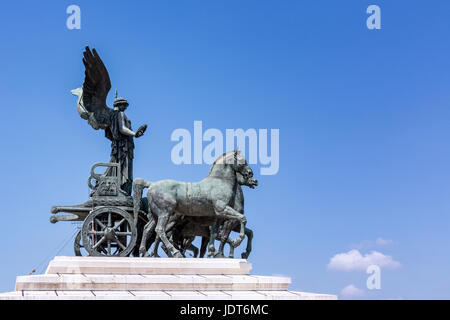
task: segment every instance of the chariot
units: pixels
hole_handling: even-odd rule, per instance
[[[55,223],[59,221],[82,221],[81,229],[75,238],[74,245],[75,254],[79,256],[82,255],[81,248],[84,248],[90,256],[128,256],[136,246],[137,241],[140,236],[138,229],[138,223],[140,219],[145,223],[149,221],[141,200],[141,208],[134,214],[133,201],[132,197],[120,188],[120,164],[116,163],[96,163],[91,168],[88,183],[90,190],[90,199],[82,204],[71,206],[52,206],[51,213],[55,215],[51,216],[50,222]],[[94,171],[100,167],[107,168],[103,173],[98,173]],[[56,215],[61,212],[70,213],[66,215]]]
[[[252,231],[245,227],[247,221],[244,215],[244,199],[241,185],[253,188],[258,184],[244,156],[237,150],[231,150],[218,157],[213,164],[207,177],[197,183],[169,180],[152,182],[139,178],[133,179],[133,163],[134,138],[142,137],[148,125],[142,125],[135,133],[131,128],[131,121],[126,117],[124,112],[129,105],[127,99],[116,96],[113,110],[107,106],[106,99],[111,86],[108,71],[96,51],[86,47],[82,60],[85,67],[85,78],[82,88],[73,89],[71,93],[77,96],[77,109],[80,115],[94,130],[105,129],[105,137],[111,141],[110,163],[97,163],[92,166],[88,182],[90,190],[89,200],[82,204],[71,206],[55,206],[51,208],[52,216],[49,222],[68,221],[82,222],[80,230],[75,238],[74,249],[76,255],[82,255],[81,247],[91,256],[127,256],[131,254],[147,256],[149,248],[153,245],[152,256],[158,256],[158,247],[161,242],[162,248],[169,257],[184,257],[187,249],[192,250],[197,257],[192,242],[196,236],[202,236],[202,249],[199,256],[203,257],[209,240],[208,255],[222,257],[225,243],[230,244],[230,257],[246,235],[248,239],[246,252],[241,254],[247,257],[251,250]],[[239,232],[239,239],[230,239],[231,231]],[[214,243],[218,239],[220,243],[219,251],[215,252]],[[107,168],[103,173],[94,172],[97,167]],[[143,189],[147,189],[147,197],[143,197]],[[61,212],[69,213],[64,215],[56,215]]]

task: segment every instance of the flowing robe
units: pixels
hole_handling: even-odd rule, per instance
[[[124,113],[118,110],[113,110],[111,117],[111,124],[105,131],[105,135],[111,142],[111,158],[109,162],[120,163],[121,171],[119,175],[121,188],[124,191],[129,195],[131,195],[132,188],[133,174],[134,143],[132,136],[125,135],[120,132],[120,128],[122,124],[122,116],[125,126],[132,131],[131,122]]]

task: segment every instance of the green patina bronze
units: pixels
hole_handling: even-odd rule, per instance
[[[150,256],[157,257],[160,243],[168,257],[185,257],[187,249],[193,252],[194,257],[204,257],[208,248],[208,256],[224,257],[224,245],[229,243],[230,249],[229,257],[234,257],[234,251],[247,235],[247,247],[242,257],[247,258],[251,251],[253,231],[246,227],[247,220],[244,214],[244,198],[241,186],[256,187],[258,183],[242,154],[237,150],[230,151],[217,158],[206,178],[198,182],[182,182],[171,180],[152,182],[139,178],[133,180],[134,137],[141,137],[147,129],[146,125],[141,126],[136,132],[132,131],[131,124],[124,112],[128,106],[128,100],[116,96],[113,110],[106,106],[106,97],[111,87],[107,70],[95,49],[91,50],[86,46],[83,61],[85,68],[85,80],[82,88],[72,90],[72,94],[78,96],[77,109],[81,117],[87,121],[92,128],[105,130],[105,135],[111,142],[111,155],[110,162],[93,164],[87,184],[91,190],[89,200],[81,204],[72,206],[55,206],[50,210],[54,215],[49,219],[53,223],[60,221],[82,221],[82,226],[74,241],[74,250],[76,255],[82,255],[82,249],[92,256]],[[200,250],[191,244],[196,237],[202,237],[202,242]],[[230,239],[231,232],[240,233],[236,239]],[[221,241],[218,251],[214,246],[214,241]],[[147,189],[147,197],[142,197],[144,189]],[[97,173],[96,168],[104,168],[103,172]],[[65,215],[56,215],[61,212],[70,213]]]

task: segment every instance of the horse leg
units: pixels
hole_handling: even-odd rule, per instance
[[[192,243],[195,239],[195,237],[188,237],[184,239],[183,242],[182,254],[185,256],[187,250],[189,250],[193,252],[194,257],[197,257],[198,253],[198,248],[193,245],[192,244]]]
[[[200,256],[198,257],[203,258],[204,258],[204,254],[205,255],[208,244],[208,237],[202,237],[200,252]]]
[[[141,243],[142,239],[143,231],[144,227],[142,221],[138,219],[137,223],[136,224],[137,234],[135,247],[133,249],[132,253],[133,257],[139,257],[140,255],[140,248],[139,244]]]
[[[158,249],[161,241],[159,237],[160,236],[156,236],[156,237],[153,248],[150,255],[152,257],[159,257],[158,253]]]
[[[170,208],[166,208],[166,210],[162,210],[156,206],[155,207],[156,210],[153,212],[156,212],[158,216],[158,221],[156,227],[156,232],[158,236],[163,243],[163,244],[166,248],[173,256],[177,258],[181,258],[183,257],[181,253],[174,247],[172,243],[168,240],[166,232],[166,227],[169,217],[169,212],[173,210],[167,210]]]
[[[193,256],[196,258],[198,257],[199,251],[199,250],[195,245],[191,244],[190,245],[188,249],[193,252]]]
[[[146,254],[147,250],[147,240],[149,236],[149,233],[154,231],[154,230],[156,223],[154,219],[152,219],[145,225],[141,241],[139,251],[143,256]]]
[[[161,243],[161,239],[156,235],[153,248],[149,256],[159,258],[160,256],[158,253],[159,247]],[[164,245],[163,243],[161,246],[161,247],[168,257],[173,257],[171,253],[168,251]]]
[[[236,248],[241,243],[245,236],[245,226],[247,221],[245,216],[226,204],[222,201],[217,201],[214,205],[215,212],[216,214],[219,218],[232,219],[236,221],[240,222],[240,227],[239,238],[232,241],[235,241]]]
[[[253,232],[251,229],[247,228],[245,228],[245,234],[247,237],[247,244],[246,251],[240,254],[243,259],[247,259],[249,256],[252,250],[252,246]]]
[[[234,258],[234,252],[235,246],[234,248],[233,241],[231,239],[227,239],[226,243],[227,242],[229,244],[230,248],[229,254],[229,258]]]
[[[165,244],[162,244],[161,247],[168,257],[170,258],[174,257],[172,253],[163,245]]]
[[[221,233],[219,238],[220,242],[220,244],[218,252],[216,256],[214,257],[218,257],[223,258],[225,257],[224,253],[224,249],[225,245],[229,239],[229,236],[231,232],[231,228],[230,227],[231,223],[236,222],[234,221],[228,221],[230,220],[223,222]]]
[[[150,248],[155,241],[156,237],[156,233],[154,232],[152,232],[151,236],[149,236],[146,242],[145,249],[146,247],[146,252],[148,252]]]
[[[151,232],[153,233],[149,236],[145,245],[145,250],[146,250],[144,255],[142,256],[146,257],[150,256],[149,251],[154,242],[155,242],[156,238],[156,234],[155,232]]]
[[[214,256],[216,250],[215,249],[214,244],[217,234],[217,221],[214,221],[213,225],[209,227],[210,235],[208,245],[208,256]]]

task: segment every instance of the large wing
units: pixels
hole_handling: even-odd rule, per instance
[[[91,112],[95,121],[99,127],[103,128],[109,125],[111,109],[108,108],[106,104],[106,98],[111,86],[109,75],[107,70],[95,49],[91,51],[88,45],[83,53],[83,63],[85,67],[85,79],[83,85],[83,92],[82,99],[84,107],[90,114]]]

